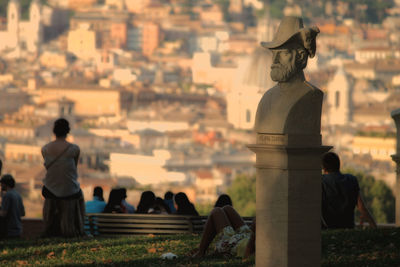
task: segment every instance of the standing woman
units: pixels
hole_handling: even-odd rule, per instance
[[[83,195],[78,182],[77,166],[80,153],[80,148],[76,145],[68,142],[66,138],[70,130],[69,124],[66,119],[60,118],[55,121],[53,131],[57,139],[45,145],[42,149],[42,154],[46,171],[42,193],[45,198],[43,210],[43,217],[45,224],[45,236],[58,236],[71,237],[84,235],[84,220],[85,208]]]

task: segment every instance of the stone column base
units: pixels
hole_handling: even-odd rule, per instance
[[[256,187],[256,267],[309,266],[320,266],[321,256],[321,239],[320,235],[321,223],[321,155],[332,148],[327,146],[310,146],[302,147],[298,146],[257,144],[248,146],[256,155],[257,180]]]

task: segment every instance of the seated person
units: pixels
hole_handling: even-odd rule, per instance
[[[133,205],[129,204],[126,200],[127,196],[127,192],[126,188],[122,188],[119,190],[121,190],[123,197],[122,204],[125,208],[126,213],[131,213],[129,214],[135,213],[135,209]]]
[[[199,216],[199,215],[193,204],[190,202],[186,194],[182,192],[179,192],[179,193],[175,195],[175,202],[177,205],[177,212],[174,214],[182,215],[186,215]]]
[[[222,208],[217,207],[212,210],[206,222],[198,250],[193,256],[194,257],[199,258],[205,256],[207,249],[215,238],[215,250],[216,252],[225,256],[242,257],[244,258],[249,256],[255,252],[255,220],[254,220],[250,230],[238,213],[230,206],[226,206]]]
[[[169,213],[175,213],[176,211],[176,209],[174,205],[174,201],[173,199],[174,195],[171,191],[167,191],[164,196],[164,201],[169,208],[171,212]]]
[[[154,205],[155,199],[155,194],[151,191],[144,191],[141,195],[141,197],[139,203],[137,207],[136,213],[139,214],[146,214],[148,213],[150,208]]]
[[[94,188],[93,195],[93,200],[91,201],[87,201],[86,204],[86,213],[101,213],[103,212],[106,205],[106,203],[104,200],[103,195],[103,191],[102,187],[98,186]]]
[[[22,233],[22,228],[21,217],[25,216],[25,212],[23,202],[21,197],[19,193],[14,189],[15,185],[15,179],[9,174],[7,174],[2,177],[0,181],[1,185],[1,190],[2,200],[0,214],[2,223],[0,231],[3,231],[1,235],[8,237],[20,237]]]
[[[354,228],[354,210],[356,205],[361,214],[361,218],[367,220],[369,223],[370,227],[375,228],[377,227],[375,222],[365,205],[361,194],[358,182],[356,177],[350,174],[342,174],[340,171],[340,160],[337,154],[332,152],[328,152],[323,155],[322,162],[323,173],[322,180],[322,228],[334,229],[343,228]]]
[[[218,198],[216,202],[214,207],[223,207],[227,205],[232,206],[232,201],[230,197],[228,196],[230,195],[225,194],[221,194]]]
[[[157,196],[153,205],[148,211],[149,214],[170,214],[171,212],[169,208],[162,198],[158,197]]]
[[[124,197],[124,196],[121,190],[119,189],[112,189],[109,196],[108,202],[104,209],[103,213],[126,213],[125,207],[122,205],[122,201]]]

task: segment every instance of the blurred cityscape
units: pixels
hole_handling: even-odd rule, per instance
[[[79,178],[86,199],[90,199],[94,186],[104,187],[106,197],[112,187],[123,186],[128,188],[128,200],[136,206],[141,190],[150,188],[162,197],[166,190],[185,191],[193,202],[200,204],[211,203],[230,186],[238,174],[254,175],[255,155],[245,146],[256,141],[252,130],[257,105],[263,93],[275,84],[269,78],[271,56],[268,50],[260,47],[259,42],[271,40],[283,15],[303,16],[306,26],[317,25],[321,32],[317,38],[317,56],[309,61],[306,71],[307,80],[325,92],[322,122],[323,143],[334,147],[341,156],[345,167],[361,170],[383,181],[394,190],[395,168],[390,156],[396,152],[396,130],[389,112],[400,107],[400,1],[303,0],[299,5],[289,0],[84,0],[0,0],[0,156],[4,164],[3,172],[14,175],[23,194],[28,217],[40,217],[42,205],[41,188],[45,171],[40,148],[52,139],[52,123],[59,117],[66,117],[73,126],[69,139],[81,147]]]

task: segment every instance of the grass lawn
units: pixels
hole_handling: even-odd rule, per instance
[[[198,244],[200,236],[196,235],[179,235],[159,236],[148,235],[116,238],[62,239],[4,240],[0,241],[0,266],[93,266],[219,266],[254,266],[254,258],[243,260],[237,258],[227,259],[214,255],[210,255],[201,260],[192,260],[188,255]],[[360,266],[400,266],[400,228],[393,229],[328,231],[322,233],[322,266],[349,266],[353,267]],[[172,260],[160,260],[160,255],[167,252],[171,252],[178,255],[178,259]]]

